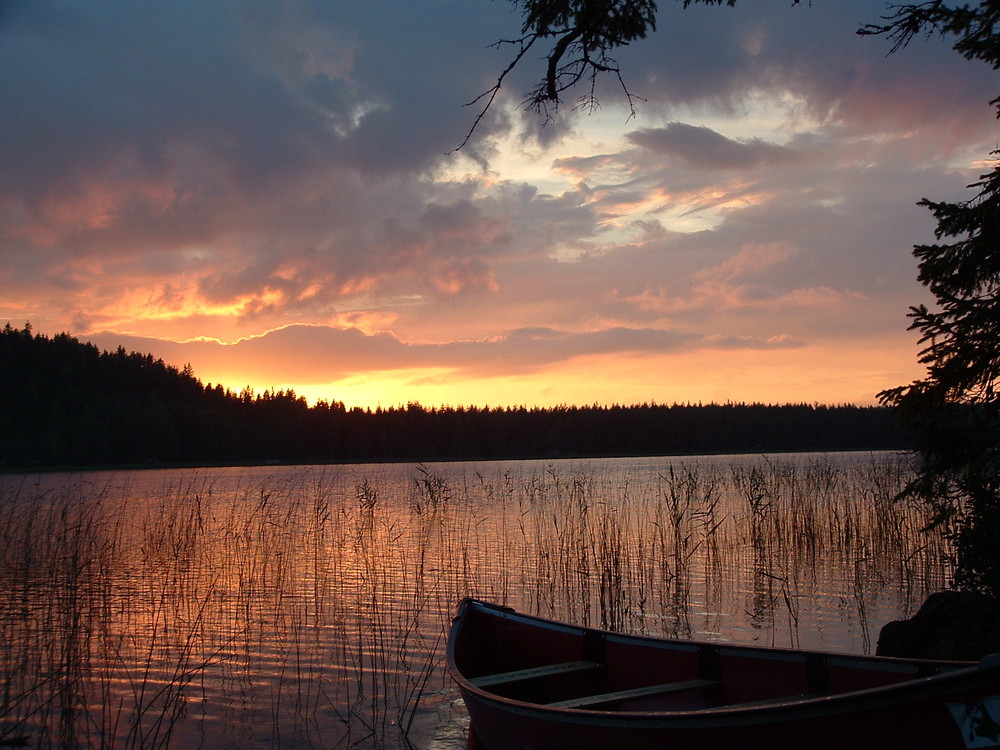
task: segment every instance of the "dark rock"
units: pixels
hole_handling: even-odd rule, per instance
[[[988,654],[1000,652],[1000,602],[993,598],[973,592],[943,591],[930,595],[913,618],[889,622],[881,630],[876,651],[877,655],[910,658],[960,660],[979,660]]]

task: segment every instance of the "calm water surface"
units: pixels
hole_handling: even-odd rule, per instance
[[[882,624],[913,612],[926,594],[945,586],[947,550],[939,538],[922,533],[923,510],[890,502],[908,474],[906,459],[888,453],[516,462],[275,467],[0,477],[0,677],[0,740],[26,735],[35,747],[463,748],[468,719],[444,668],[444,638],[455,604],[467,594],[508,604],[520,610],[620,631],[862,653],[871,652]]]

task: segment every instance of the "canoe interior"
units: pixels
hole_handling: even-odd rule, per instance
[[[619,635],[531,618],[491,605],[476,603],[461,608],[462,626],[452,648],[456,669],[476,687],[500,697],[531,703],[607,711],[695,711],[730,706],[762,705],[886,686],[968,666],[966,662],[921,662],[665,640]]]

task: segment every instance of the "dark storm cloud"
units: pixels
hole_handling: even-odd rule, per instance
[[[305,167],[317,147],[329,147],[319,116],[298,105],[272,72],[262,69],[248,53],[239,17],[239,4],[223,3],[38,3],[33,12],[22,12],[2,28],[5,117],[0,139],[7,189],[30,187],[35,195],[102,170],[127,155],[130,167],[153,178],[178,165],[179,157],[169,150],[186,144],[201,151],[197,156],[224,170],[217,179],[253,182]],[[185,185],[184,173],[176,175],[181,188],[211,188],[207,185]]]
[[[795,152],[787,148],[755,139],[741,142],[727,138],[707,127],[674,122],[664,128],[639,130],[628,134],[628,140],[658,154],[679,157],[693,167],[717,169],[744,169],[768,163],[779,163],[795,159]]]

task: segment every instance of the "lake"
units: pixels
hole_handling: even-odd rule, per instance
[[[473,595],[537,614],[620,631],[857,653],[872,653],[881,625],[913,613],[925,596],[947,584],[949,548],[938,534],[922,532],[929,518],[923,508],[892,501],[912,471],[907,456],[853,453],[464,463],[270,467],[1,476],[0,481],[0,665],[3,682],[0,741],[27,736],[34,747],[211,748],[464,748],[467,716],[443,665],[447,628],[460,598]]]

